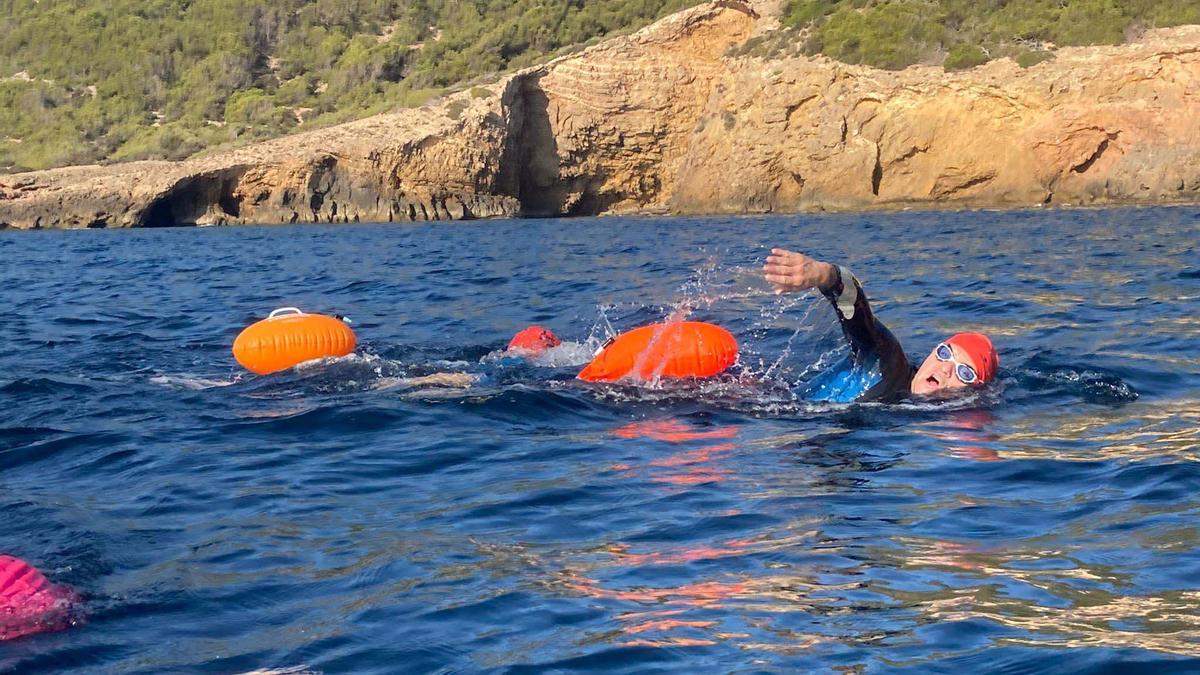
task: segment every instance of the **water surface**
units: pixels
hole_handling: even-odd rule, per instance
[[[523,220],[444,224],[0,233],[0,510],[0,551],[24,557],[85,595],[85,623],[64,632],[0,644],[0,672],[233,672],[272,668],[333,672],[621,671],[1096,672],[1134,667],[1183,672],[1200,668],[1200,250],[1200,209],[1174,208],[722,218]],[[756,279],[771,245],[784,245],[845,263],[863,279],[879,313],[916,359],[957,329],[988,332],[1001,350],[1001,382],[980,396],[949,404],[815,406],[794,396],[815,365],[838,358],[839,335],[828,303],[810,295],[775,297]],[[494,357],[514,331],[535,322],[585,346],[674,311],[728,326],[744,347],[739,372],[716,383],[652,389],[594,386],[575,381],[579,351],[536,364]],[[350,316],[361,341],[355,356],[270,377],[247,376],[233,362],[228,348],[241,327],[284,305]],[[404,378],[442,371],[473,373],[482,379],[467,390],[407,386]]]

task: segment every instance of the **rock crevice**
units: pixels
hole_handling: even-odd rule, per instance
[[[1026,206],[1042,204],[1150,203],[1200,200],[1200,36],[1200,26],[1153,31],[1123,46],[1061,49],[1053,60],[1024,70],[1005,58],[959,73],[926,66],[891,72],[837,63],[822,57],[748,55],[739,46],[778,27],[778,2],[720,0],[675,14],[631,35],[619,37],[424,106],[183,161],[66,168],[0,177],[0,224],[13,228],[143,227],[261,223],[455,220],[501,216],[564,216],[612,213],[725,213],[932,206]]]

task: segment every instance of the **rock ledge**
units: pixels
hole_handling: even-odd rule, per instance
[[[1005,58],[962,73],[922,66],[894,72],[841,64],[822,57],[762,58],[740,55],[737,46],[776,27],[773,3],[721,0],[677,13],[637,32],[508,76],[492,86],[450,96],[432,104],[182,161],[74,167],[0,177],[0,228],[146,227],[197,224],[458,220],[499,216],[592,215],[610,213],[736,213],[919,206],[979,207],[1200,201],[1200,37],[1200,26],[1153,31],[1127,46],[1061,49],[1054,60],[1024,70]]]

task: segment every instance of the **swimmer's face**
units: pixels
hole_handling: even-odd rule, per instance
[[[959,379],[954,362],[939,360],[936,346],[927,357],[918,370],[911,383],[911,390],[914,394],[927,396],[939,393],[948,393],[971,386]],[[955,361],[971,366],[978,373],[980,368],[969,355],[956,345],[949,344]]]

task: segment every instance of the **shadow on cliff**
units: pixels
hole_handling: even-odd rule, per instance
[[[234,191],[246,169],[240,168],[191,176],[179,182],[150,204],[138,221],[138,227],[170,227],[182,225],[213,224],[223,224],[239,217],[242,209],[241,198]]]
[[[521,217],[593,216],[604,212],[620,199],[614,194],[598,194],[597,187],[605,183],[603,172],[598,170],[589,175],[565,177],[553,121],[549,97],[540,85],[545,72],[537,72],[515,78],[514,84],[507,96],[506,104],[510,109],[510,129],[507,146],[503,155],[505,164],[500,182],[504,189],[517,197],[521,205]]]

